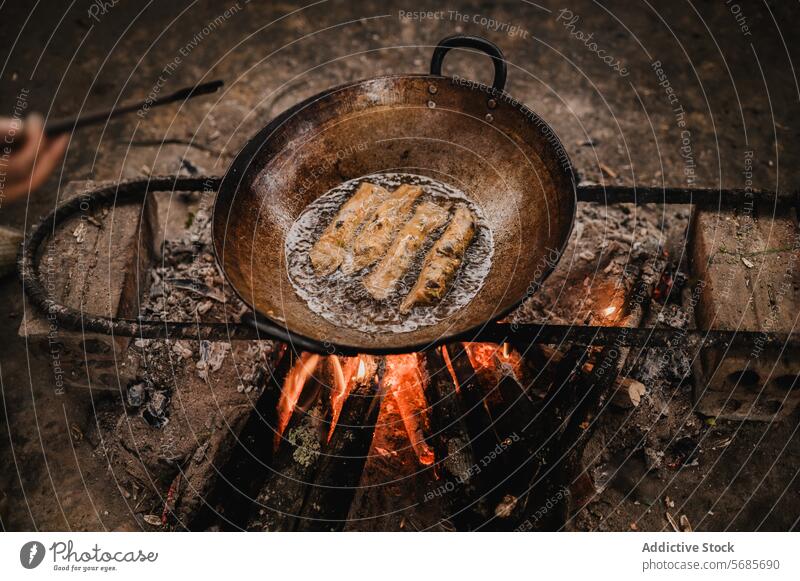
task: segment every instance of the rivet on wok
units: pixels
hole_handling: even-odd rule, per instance
[[[436,107],[436,105],[434,101],[430,100],[427,103],[428,107],[432,109]]]
[[[497,103],[495,99],[489,99],[487,104],[490,109],[494,109],[497,107]]]
[[[487,113],[485,117],[486,121],[490,123],[493,122],[494,118],[492,114],[491,113]]]
[[[430,86],[429,84],[428,90],[430,94],[436,94],[438,91],[438,89],[436,85],[432,84]]]

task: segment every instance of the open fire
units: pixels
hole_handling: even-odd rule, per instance
[[[617,368],[604,349],[571,348],[561,351],[548,345],[534,345],[521,352],[508,343],[470,342],[450,344],[423,352],[388,356],[322,356],[303,352],[286,361],[276,412],[274,446],[270,472],[255,501],[260,511],[247,525],[252,531],[343,530],[348,522],[360,520],[362,507],[391,514],[415,507],[428,519],[437,509],[455,530],[510,530],[525,523],[532,509],[561,491],[581,472],[579,454],[601,398],[589,400],[584,395],[593,390],[630,391],[616,373],[594,374],[597,363]],[[564,506],[535,525],[542,530],[558,529],[567,517]],[[623,309],[612,302],[605,304],[604,318],[622,320]],[[394,506],[386,495],[407,499]],[[564,464],[564,471],[554,471],[549,467]],[[436,509],[426,504],[435,498]]]
[[[304,392],[314,383],[314,389],[321,388],[330,402],[327,436],[328,442],[335,431],[344,404],[356,384],[365,382],[370,362],[375,358],[364,354],[356,357],[323,356],[303,352],[285,377],[278,407],[275,446],[277,451],[292,415],[299,409],[306,412]],[[385,356],[385,365],[380,383],[380,396],[391,400],[397,408],[410,444],[420,464],[427,467],[435,462],[435,453],[427,441],[430,435],[430,411],[425,398],[425,388],[429,380],[421,354],[411,354]],[[522,357],[506,344],[480,343],[465,343],[465,350],[475,374],[481,379],[481,385],[496,386],[501,376],[511,374],[519,379]],[[450,361],[448,351],[443,347],[442,352],[456,390],[460,389],[459,381]],[[375,431],[390,428],[380,416]]]

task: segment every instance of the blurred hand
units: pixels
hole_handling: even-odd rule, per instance
[[[41,186],[61,161],[68,143],[68,135],[49,138],[42,133],[44,128],[42,117],[34,113],[23,120],[12,118],[0,118],[0,202],[4,199],[11,201],[27,195]]]

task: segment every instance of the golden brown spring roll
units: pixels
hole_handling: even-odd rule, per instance
[[[338,268],[344,259],[347,249],[360,225],[373,217],[376,208],[389,194],[387,190],[379,186],[365,182],[360,185],[354,195],[346,201],[310,251],[310,259],[317,275],[324,276],[332,273]]]
[[[417,208],[411,219],[401,228],[386,254],[370,274],[363,279],[366,288],[372,297],[378,300],[383,300],[388,297],[408,270],[412,263],[414,258],[429,236],[438,228],[446,223],[448,216],[448,210],[432,202],[422,202]]]
[[[402,185],[392,193],[378,207],[371,221],[365,224],[353,242],[353,260],[342,267],[345,273],[355,272],[373,264],[383,256],[389,247],[396,232],[410,217],[415,203],[424,190],[418,186]]]
[[[475,217],[467,206],[459,206],[446,230],[430,250],[426,257],[417,282],[401,305],[400,309],[401,313],[406,313],[416,305],[428,305],[443,298],[448,287],[454,277],[475,234]]]

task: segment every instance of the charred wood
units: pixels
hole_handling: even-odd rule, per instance
[[[191,530],[204,530],[214,521],[222,521],[224,528],[239,530],[246,526],[254,498],[268,474],[267,467],[272,459],[272,439],[276,418],[275,410],[282,384],[294,361],[293,352],[284,344],[279,344],[275,350],[275,359],[264,364],[256,381],[256,385],[263,385],[253,410],[235,441],[231,438],[228,446],[218,452],[215,457],[221,460],[210,464],[218,473],[208,490],[197,490],[195,502],[203,503],[202,508],[196,511],[194,506],[187,506],[185,500],[181,500],[179,511],[185,515],[197,514],[191,521]]]
[[[344,529],[353,499],[364,469],[372,442],[383,393],[382,384],[385,366],[385,358],[376,359],[362,356],[363,360],[368,360],[365,378],[354,378],[354,384],[340,414],[329,443],[319,462],[314,483],[309,489],[302,511],[296,521],[295,529],[301,531],[340,531]]]
[[[480,467],[477,463],[465,421],[465,415],[459,402],[455,384],[447,368],[440,349],[431,349],[425,353],[426,369],[429,380],[426,389],[426,398],[431,419],[433,445],[436,455],[436,466],[443,481],[442,489],[450,521],[458,530],[474,530],[479,528],[489,519],[490,511],[489,504],[482,494],[483,490],[480,481]]]
[[[249,521],[248,530],[285,531],[291,530],[295,518],[301,511],[308,487],[319,464],[322,451],[327,441],[330,413],[330,397],[332,381],[331,363],[326,359],[306,383],[291,418],[281,438],[267,477],[256,499],[257,514]]]
[[[486,395],[494,386],[485,387],[480,385],[480,381],[470,361],[463,344],[459,343],[449,345],[443,349],[443,354],[448,356],[459,390],[458,395],[464,411],[463,419],[470,439],[472,450],[477,461],[482,458],[499,443],[499,439],[495,433],[493,424],[486,405]]]

